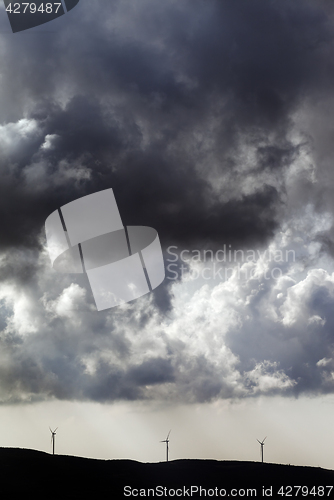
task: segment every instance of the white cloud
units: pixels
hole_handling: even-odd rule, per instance
[[[306,278],[298,283],[290,287],[287,291],[287,297],[280,309],[282,316],[282,323],[287,326],[290,326],[298,322],[303,322],[307,321],[311,323],[319,322],[316,316],[308,314],[309,303],[313,293],[317,288],[322,287],[329,291],[334,300],[334,272],[331,276],[324,269],[314,269],[309,271]],[[320,318],[320,322],[324,325],[322,317]]]
[[[278,363],[265,360],[263,362],[257,363],[254,369],[245,373],[244,378],[245,376],[246,383],[250,383],[251,387],[251,392],[254,394],[262,394],[269,393],[276,390],[280,392],[293,387],[297,382],[289,378],[279,367]]]
[[[41,134],[38,123],[35,119],[22,118],[15,123],[8,123],[0,126],[0,148],[3,154],[7,156],[14,155],[21,149],[28,145],[30,142],[39,138]]]
[[[41,145],[41,149],[48,150],[56,149],[55,148],[54,142],[59,136],[56,134],[47,134],[45,137],[44,143]]]

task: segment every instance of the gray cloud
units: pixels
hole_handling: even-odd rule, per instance
[[[290,394],[333,391],[332,284],[333,213],[331,164],[332,140],[333,9],[328,2],[222,1],[199,2],[103,1],[80,2],[72,13],[49,24],[50,32],[8,35],[5,14],[1,10],[0,167],[1,261],[0,324],[1,330],[0,397],[3,402],[30,401],[52,398],[109,401],[117,399],[163,399],[177,401],[207,401],[217,398],[254,397],[260,394]],[[46,257],[43,224],[49,214],[62,205],[77,198],[112,186],[125,225],[148,225],[157,229],[166,255],[167,246],[217,250],[225,244],[242,250],[295,249],[298,260],[290,265],[276,264],[287,280],[266,280],[259,262],[259,279],[221,283],[168,280],[150,295],[118,309],[96,314],[86,277],[55,275]]]

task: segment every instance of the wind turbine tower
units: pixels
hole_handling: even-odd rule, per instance
[[[264,463],[263,456],[263,452],[264,442],[267,436],[263,439],[263,441],[262,442],[257,439],[258,443],[261,445],[261,458],[262,464]]]
[[[159,442],[165,442],[166,444],[166,461],[168,462],[169,446],[169,437],[171,430],[170,430],[168,434],[166,439]]]
[[[55,453],[55,442],[56,430],[59,428],[57,427],[53,432],[50,427],[49,427],[51,434],[51,442],[53,450],[53,456]]]

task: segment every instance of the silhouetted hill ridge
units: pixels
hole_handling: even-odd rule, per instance
[[[322,468],[253,462],[221,461],[210,459],[181,459],[168,462],[144,463],[128,459],[106,460],[64,455],[52,455],[41,451],[17,448],[0,448],[0,462],[2,481],[2,493],[10,495],[33,494],[34,498],[43,498],[50,493],[50,478],[52,478],[52,494],[63,498],[81,498],[85,495],[93,495],[93,498],[101,498],[106,495],[113,500],[138,497],[163,498],[205,498],[196,493],[196,488],[212,492],[226,491],[226,496],[230,495],[232,489],[255,489],[257,498],[263,498],[263,488],[273,488],[271,498],[286,498],[278,493],[280,488],[290,486],[304,486],[310,489],[334,485],[334,471]],[[322,496],[322,490],[315,489],[309,496],[301,495],[301,490],[296,498],[334,498],[334,490],[328,497],[329,487]],[[223,498],[218,495],[209,495],[215,498]],[[234,498],[245,498],[245,494]],[[152,489],[148,496],[148,488]],[[171,493],[170,497],[165,493]]]

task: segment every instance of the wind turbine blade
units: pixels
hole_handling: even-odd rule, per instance
[[[168,439],[171,431],[171,429],[168,434],[166,439]]]
[[[267,436],[263,439],[263,444],[265,440],[266,440]]]
[[[259,444],[262,444],[258,439],[257,440]]]

